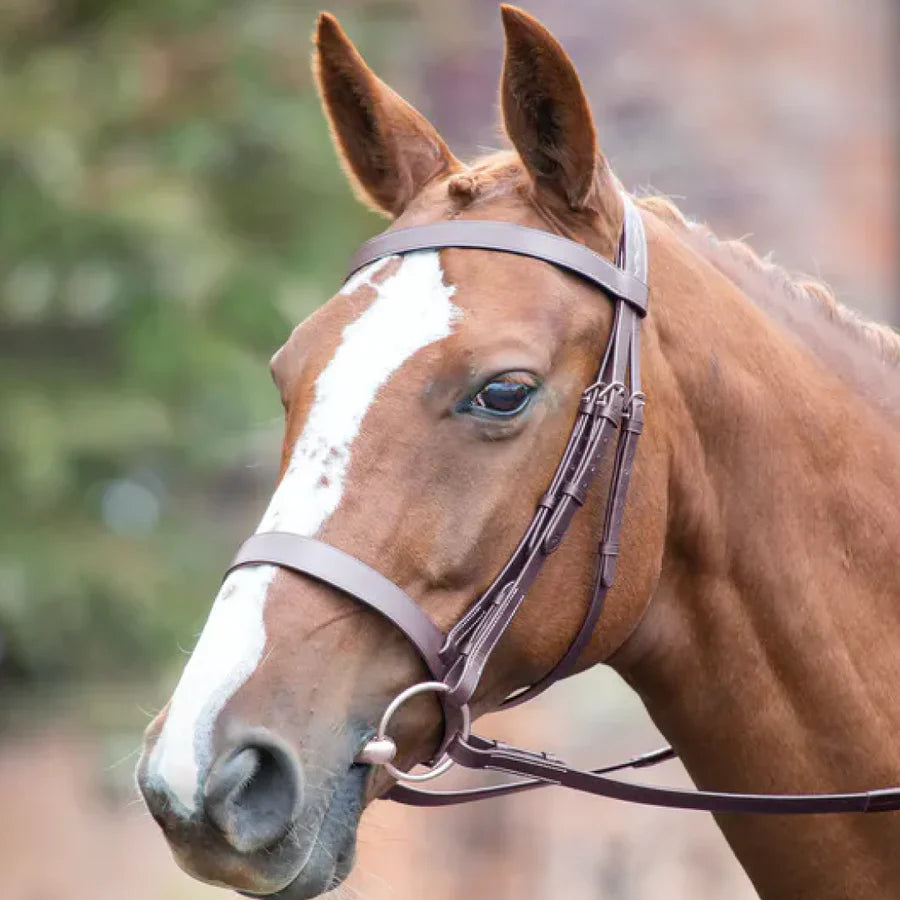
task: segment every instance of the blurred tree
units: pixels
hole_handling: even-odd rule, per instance
[[[237,506],[262,497],[276,454],[281,411],[264,364],[295,323],[332,292],[348,252],[377,225],[354,201],[335,163],[310,81],[308,44],[313,10],[272,0],[249,2],[97,0],[13,0],[0,10],[0,499],[0,672],[29,680],[143,671],[162,655],[171,660],[176,640],[201,621],[232,543],[248,522]],[[259,457],[270,464],[259,473],[246,467]]]

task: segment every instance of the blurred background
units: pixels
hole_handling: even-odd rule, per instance
[[[171,692],[237,541],[254,528],[272,488],[281,433],[280,405],[265,364],[292,326],[337,290],[348,255],[383,223],[357,206],[337,166],[311,80],[309,39],[318,5],[298,0],[0,0],[0,798],[0,896],[6,900],[188,900],[226,895],[182,876],[136,797],[131,778],[141,729]],[[628,188],[670,193],[688,215],[830,282],[844,301],[873,317],[897,324],[897,87],[895,0],[629,0],[523,0],[565,43],[589,90],[604,151]],[[358,868],[343,892],[346,897],[406,898],[750,898],[754,894],[707,816],[630,807],[550,792],[450,811],[414,811],[380,804],[363,819]],[[503,37],[494,0],[336,0],[330,6],[375,69],[433,120],[463,159],[503,145],[495,122]],[[586,765],[651,748],[659,740],[634,697],[612,674],[592,671],[485,729],[538,747],[553,733],[556,751]],[[661,780],[687,783],[677,764],[669,764]]]

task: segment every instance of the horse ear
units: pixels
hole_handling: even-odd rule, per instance
[[[434,177],[462,168],[435,129],[422,115],[378,78],[367,65],[333,16],[323,12],[319,17],[315,37],[314,72],[333,138],[350,179],[361,199],[379,211],[397,217],[419,191]]]
[[[501,104],[506,130],[538,190],[559,195],[572,210],[594,209],[603,201],[600,192],[612,182],[606,163],[598,148],[590,107],[574,66],[562,47],[549,31],[533,17],[516,7],[503,4],[501,11],[506,38],[506,49],[501,85]]]

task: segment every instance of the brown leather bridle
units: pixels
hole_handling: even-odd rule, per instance
[[[547,558],[559,547],[578,508],[583,505],[607,448],[617,436],[605,517],[591,599],[582,624],[563,657],[540,681],[506,699],[503,709],[535,697],[571,671],[592,634],[614,578],[627,490],[643,420],[645,399],[640,382],[639,321],[647,312],[647,243],[641,217],[631,200],[624,196],[624,218],[616,266],[577,242],[548,232],[504,222],[457,220],[385,232],[364,244],[351,261],[348,276],[375,260],[424,249],[472,248],[510,253],[542,260],[577,275],[603,290],[615,302],[612,328],[596,380],[584,389],[570,438],[555,473],[516,549],[498,576],[445,635],[418,604],[388,578],[351,555],[316,539],[283,532],[256,533],[241,546],[228,571],[248,565],[274,564],[331,585],[380,613],[398,628],[416,648],[434,680],[407,688],[386,708],[377,732],[360,751],[357,762],[384,765],[398,781],[421,781],[437,776],[454,762],[467,768],[495,770],[523,777],[514,783],[458,791],[428,792],[400,783],[391,788],[389,798],[412,805],[442,806],[557,784],[599,795],[650,805],[725,813],[801,814],[900,810],[900,788],[833,794],[751,794],[680,790],[623,782],[607,777],[613,771],[654,765],[676,756],[669,747],[593,771],[578,770],[545,753],[530,752],[471,734],[468,704],[477,689],[486,666]],[[438,695],[444,712],[444,737],[424,776],[401,772],[390,763],[397,749],[386,733],[391,716],[412,695],[432,691]]]

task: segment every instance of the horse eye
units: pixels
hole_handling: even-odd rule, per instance
[[[503,376],[493,380],[483,387],[466,405],[468,411],[495,416],[513,416],[523,411],[534,393],[537,385],[507,376]]]

